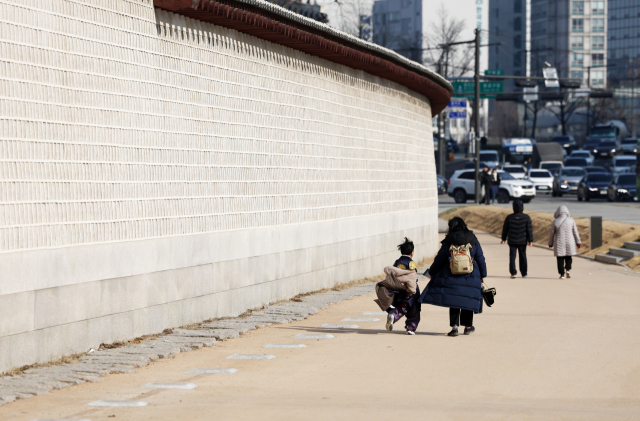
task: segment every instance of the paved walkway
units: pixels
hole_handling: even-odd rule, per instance
[[[102,382],[84,384],[13,403],[0,407],[1,420],[31,420],[39,418],[83,418],[93,420],[386,420],[399,419],[500,420],[640,420],[640,275],[625,272],[623,268],[576,258],[572,279],[559,280],[555,271],[555,260],[548,250],[529,248],[530,277],[508,279],[507,248],[490,235],[480,235],[489,266],[488,284],[497,288],[496,304],[475,318],[476,334],[449,339],[447,309],[424,305],[417,336],[405,336],[400,325],[392,334],[384,330],[383,316],[365,315],[366,311],[379,311],[369,295],[342,301],[302,320],[250,331],[241,337],[147,365],[132,373],[106,376]],[[95,407],[86,405],[101,399],[149,403],[142,407]],[[191,383],[195,389],[173,390],[142,388],[148,383]],[[200,368],[235,368],[235,374],[210,374],[186,373]],[[235,354],[269,354],[273,359],[226,359]],[[360,328],[347,330],[318,328],[324,324],[356,324]],[[293,339],[297,334],[331,334],[332,339]],[[305,344],[305,348],[263,348],[268,344]],[[377,318],[381,321],[342,321],[348,318]]]

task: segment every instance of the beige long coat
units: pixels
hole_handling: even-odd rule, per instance
[[[554,215],[555,219],[551,227],[548,244],[550,246],[554,245],[554,256],[572,256],[577,254],[577,244],[581,244],[581,240],[579,234],[576,223],[570,216],[569,210],[566,206],[562,205],[556,211]]]
[[[417,287],[417,273],[413,270],[406,270],[397,268],[393,266],[385,267],[384,271],[387,276],[384,280],[376,284],[376,293],[378,297],[375,301],[384,312],[392,305],[394,294],[389,291],[407,291],[412,295],[416,293]]]

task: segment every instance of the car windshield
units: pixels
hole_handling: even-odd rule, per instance
[[[499,173],[501,180],[515,180],[515,178],[508,173],[503,171]]]
[[[580,177],[584,176],[585,172],[585,171],[581,169],[576,169],[566,168],[562,170],[561,175],[569,177]]]
[[[589,135],[595,137],[615,137],[615,129],[612,127],[596,127],[591,129]]]
[[[510,173],[523,173],[525,172],[524,168],[520,167],[504,167],[504,171]]]
[[[571,141],[570,137],[566,136],[561,136],[557,137],[554,137],[552,140],[552,142],[569,142]]]
[[[598,146],[598,148],[614,148],[616,147],[616,143],[611,141],[607,141],[605,142],[601,142]]]
[[[633,138],[629,138],[631,139],[624,139],[622,142],[622,144],[633,145],[637,144],[638,140]]]
[[[498,153],[496,152],[480,152],[480,159],[483,161],[497,161],[499,160]]]
[[[618,180],[618,184],[629,185],[635,185],[636,183],[636,176],[632,174],[627,174],[619,176]]]
[[[541,168],[551,170],[555,170],[562,167],[562,164],[558,163],[542,163],[541,166]]]
[[[547,178],[551,177],[551,174],[547,171],[534,171],[530,172],[529,176],[533,178]]]
[[[588,164],[587,163],[586,159],[582,158],[569,158],[571,159],[567,159],[565,163],[568,166],[585,166]]]
[[[617,158],[614,165],[617,167],[630,167],[636,164],[636,159],[634,158],[625,158],[627,159],[621,158]]]
[[[585,158],[589,157],[589,152],[581,151],[577,152],[572,152],[570,156],[573,158],[573,157],[578,158]]]
[[[587,182],[610,182],[612,178],[612,174],[596,173],[592,173],[587,176]]]

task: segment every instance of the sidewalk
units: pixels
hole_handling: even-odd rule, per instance
[[[536,248],[528,249],[530,273],[528,279],[508,279],[508,248],[490,235],[478,234],[487,258],[489,274],[486,284],[497,288],[496,304],[475,318],[476,333],[451,339],[444,335],[449,331],[447,309],[423,305],[422,320],[416,336],[406,336],[400,322],[392,334],[384,330],[384,316],[362,314],[369,311],[379,312],[371,294],[340,302],[302,320],[251,331],[241,337],[150,364],[134,373],[105,376],[103,382],[87,383],[0,407],[1,420],[65,419],[116,420],[389,420],[401,419],[456,420],[636,420],[640,418],[640,275],[625,272],[622,268],[574,258],[573,278],[559,281],[552,252]],[[85,405],[96,400],[147,401],[144,407],[104,408]],[[147,389],[143,385],[160,382],[192,383],[198,387],[190,390]],[[186,374],[198,368],[236,368],[235,374]],[[233,354],[268,354],[274,359],[226,359]],[[292,339],[297,334],[333,334],[334,339]],[[344,330],[318,328],[324,324],[355,324],[360,328]],[[305,348],[262,348],[268,344],[305,344]],[[376,318],[380,321],[342,321],[347,318]]]

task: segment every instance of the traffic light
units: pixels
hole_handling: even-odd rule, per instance
[[[537,86],[537,82],[533,80],[523,80],[519,79],[515,81],[515,85],[518,87],[527,88],[533,88]]]

